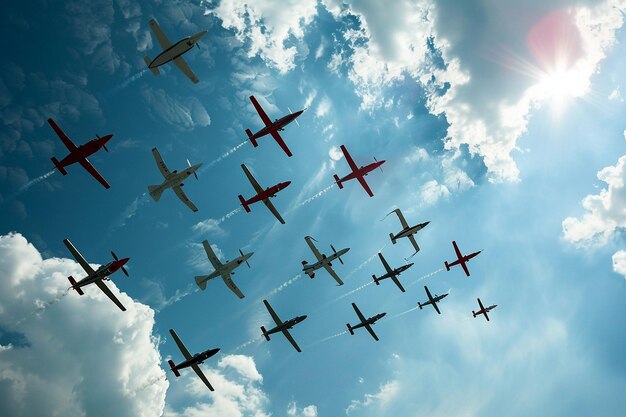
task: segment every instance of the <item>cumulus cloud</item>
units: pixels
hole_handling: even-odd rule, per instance
[[[215,236],[224,236],[227,232],[220,226],[221,222],[218,219],[210,218],[203,221],[196,223],[192,228],[193,231],[203,233],[207,233],[211,234]]]
[[[423,185],[420,190],[420,201],[423,206],[430,206],[436,204],[440,199],[449,197],[450,193],[449,189],[444,185],[439,183],[435,180],[430,180]]]
[[[149,106],[154,117],[161,120],[170,125],[185,130],[191,130],[198,126],[205,127],[211,124],[211,119],[204,105],[196,97],[177,98],[170,95],[162,89],[154,89],[145,88],[142,93],[144,99]]]
[[[350,404],[345,410],[347,415],[349,415],[353,412],[361,408],[367,408],[375,406],[376,407],[383,411],[387,405],[397,397],[400,389],[399,381],[393,380],[382,385],[377,393],[371,394],[365,394],[363,400],[352,400]]]
[[[329,150],[328,154],[330,158],[334,161],[338,161],[342,159],[344,155],[340,148],[335,146],[332,146]]]
[[[67,276],[84,277],[84,271],[74,260],[57,258],[43,259],[38,250],[20,234],[0,235],[0,273],[4,278],[5,291],[0,292],[0,328],[18,332],[28,345],[5,349],[0,356],[0,414],[14,417],[42,415],[77,415],[153,416],[162,414],[168,384],[160,367],[161,358],[157,349],[158,340],[153,336],[154,312],[147,306],[136,302],[124,293],[120,293],[113,281],[106,283],[127,308],[127,312],[120,312],[98,288],[86,288],[84,296],[72,292],[60,299],[68,287]],[[31,313],[54,298],[61,300],[33,317]]]
[[[626,279],[626,251],[622,250],[616,252],[612,257],[613,271],[621,275]]]
[[[191,242],[186,245],[190,254],[187,261],[187,265],[197,270],[207,274],[214,269],[212,265],[208,259],[202,243],[196,242]],[[224,260],[224,255],[221,249],[215,244],[210,244],[215,254],[219,259]]]
[[[293,417],[317,417],[318,415],[317,406],[313,405],[309,405],[305,407],[300,409],[297,405],[296,401],[291,401],[287,408],[287,415]]]
[[[426,149],[420,147],[414,146],[410,152],[404,157],[405,162],[410,163],[425,161],[429,159],[430,157]]]
[[[587,195],[581,202],[585,212],[582,217],[568,217],[562,223],[563,235],[566,241],[570,242],[579,247],[583,247],[606,244],[618,230],[626,228],[626,190],[624,185],[626,180],[626,155],[620,157],[616,165],[603,168],[596,176],[608,186],[596,194]]]

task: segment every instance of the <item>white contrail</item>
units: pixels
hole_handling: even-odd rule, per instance
[[[178,302],[184,298],[192,294],[200,291],[200,289],[192,284],[189,284],[186,289],[182,291],[179,289],[177,289],[174,295],[160,303],[159,307],[154,309],[158,313],[170,306]]]
[[[344,298],[352,294],[361,290],[374,283],[373,279],[372,281],[367,282],[367,283],[360,286],[332,300],[331,302],[335,302]]]
[[[330,340],[341,336],[348,333],[348,331],[346,330],[331,336],[329,336],[314,342],[308,345],[307,347],[309,347],[326,342]]]
[[[250,345],[263,339],[264,337],[261,335],[249,340],[242,344],[236,347],[232,350],[232,352],[236,352]]]
[[[392,316],[387,319],[387,320],[391,320],[402,316],[411,312],[419,308],[419,306],[416,306],[410,309]]]
[[[15,326],[19,326],[27,320],[40,313],[47,309],[49,307],[59,302],[63,298],[69,294],[71,287],[68,287],[64,292],[59,294],[52,300],[47,302],[43,302],[40,300],[36,300],[37,308],[32,312],[26,316],[15,323]]]
[[[151,386],[159,382],[167,380],[166,379],[164,375],[160,375],[152,378],[146,381],[128,393],[127,397],[135,397],[138,393]]]
[[[301,274],[298,274],[284,282],[279,286],[269,292],[265,297],[266,298],[279,292],[291,285],[298,280],[301,276]]]
[[[13,196],[14,197],[22,193],[27,190],[32,186],[46,179],[51,176],[55,171],[56,173],[56,169],[54,169],[40,176],[29,181],[18,190]]]
[[[320,197],[331,189],[336,185],[334,183],[310,197],[304,200],[295,206],[285,212],[285,216],[286,215],[301,207],[306,205],[310,203],[316,199]]]
[[[421,281],[439,273],[445,270],[444,268],[441,268],[437,270],[418,278],[414,281],[410,283],[405,287],[408,288],[409,288],[414,285]]]
[[[110,96],[120,91],[143,76],[148,70],[149,69],[145,68],[144,69],[137,73],[131,76],[119,85],[115,87],[109,92],[109,96]]]
[[[387,243],[384,245],[379,249],[372,255],[364,261],[358,266],[349,273],[346,277],[346,279],[348,278],[360,270],[368,264],[379,255],[377,254],[379,253],[389,244]]]
[[[248,140],[245,140],[245,141],[239,144],[228,150],[221,155],[217,158],[210,162],[204,167],[199,172],[203,172],[209,168],[213,167],[213,166],[234,153],[242,147],[247,143],[248,143]]]
[[[133,217],[134,217],[138,209],[149,201],[146,191],[139,196],[134,199],[124,210],[116,221],[112,226],[109,231],[109,235],[111,235],[113,231],[122,227],[125,226],[126,222]]]

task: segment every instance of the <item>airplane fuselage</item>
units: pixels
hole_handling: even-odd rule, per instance
[[[198,170],[202,164],[198,163],[181,171],[175,171],[171,172],[165,180],[159,185],[157,187],[158,191],[177,186],[182,186],[184,181],[190,176],[194,174],[194,172]]]
[[[487,313],[497,307],[497,305],[492,305],[487,307],[486,307],[475,312],[473,310],[473,314],[475,318],[478,315]]]
[[[379,277],[375,278],[375,279],[379,281],[387,278],[396,277],[406,270],[410,268],[414,263],[409,263],[411,264],[404,265],[400,267],[393,269],[393,271],[389,273],[389,272]]]
[[[367,325],[373,325],[379,320],[387,314],[385,313],[381,313],[369,318],[363,322],[360,323],[353,326],[350,326],[353,330],[356,329],[363,327]]]
[[[220,276],[224,277],[228,277],[234,274],[234,270],[249,259],[255,252],[251,252],[238,257],[221,265],[222,266],[218,268],[210,274],[208,276],[207,280]]]
[[[404,229],[394,236],[394,240],[410,236],[418,232],[429,224],[431,222],[425,222],[420,224],[407,228]]]
[[[95,272],[80,280],[76,284],[71,287],[75,288],[79,288],[93,283],[99,280],[104,280],[108,279],[108,276],[111,275],[121,268],[128,262],[129,258],[124,258],[116,261],[109,262],[108,264],[100,266]]]
[[[332,261],[342,256],[349,251],[349,248],[344,248],[339,251],[328,256],[322,253],[322,259],[313,264],[307,264],[303,266],[303,271],[306,273],[312,272],[316,270],[324,267],[327,265],[332,267]]]
[[[164,50],[152,60],[148,66],[150,68],[155,68],[165,64],[179,57],[193,48],[206,33],[206,30],[195,35],[183,38]]]
[[[217,354],[221,350],[218,348],[210,349],[205,351],[201,353],[196,354],[190,359],[182,362],[172,367],[172,370],[178,370],[182,369],[196,365],[202,364],[205,360]]]
[[[271,125],[263,127],[262,129],[252,135],[250,139],[254,140],[269,134],[273,132],[282,131],[284,127],[293,122],[296,118],[302,114],[304,110],[301,110],[294,113],[291,113],[279,119],[276,119]]]
[[[418,305],[422,307],[425,306],[432,304],[434,304],[440,301],[447,296],[448,296],[448,293],[440,295],[436,295],[427,301],[423,303],[419,303],[418,301]]]
[[[280,332],[291,329],[294,326],[307,318],[307,317],[308,316],[304,315],[302,316],[298,316],[289,320],[285,321],[281,326],[277,326],[265,332],[268,335]]]
[[[282,182],[266,189],[262,192],[259,193],[247,200],[245,200],[245,205],[249,205],[266,199],[275,197],[277,193],[285,188],[290,185],[291,181],[285,181],[287,182]]]
[[[368,175],[368,173],[376,169],[382,165],[386,160],[381,160],[361,167],[340,179],[338,182],[344,182],[360,177],[364,177]]]
[[[95,153],[101,149],[114,135],[110,134],[105,136],[93,139],[86,143],[77,147],[77,149],[71,152],[64,158],[58,163],[64,167],[80,161],[85,159],[89,156]]]

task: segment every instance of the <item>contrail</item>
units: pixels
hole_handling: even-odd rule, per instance
[[[265,297],[266,298],[277,293],[281,291],[285,288],[289,286],[299,279],[301,276],[301,274],[298,274],[286,281],[276,288],[270,291]]]
[[[335,302],[348,296],[363,289],[368,286],[374,283],[374,281],[372,280],[363,285],[344,294],[332,300],[331,302]]]
[[[152,378],[146,381],[142,384],[137,387],[133,390],[128,393],[127,397],[135,397],[138,393],[151,386],[159,382],[167,380],[166,379],[164,375],[160,375]]]
[[[358,266],[349,273],[346,277],[346,279],[348,278],[360,270],[377,257],[378,253],[380,253],[388,244],[389,243],[384,244],[381,248],[377,250],[377,252],[372,255],[364,261]]]
[[[144,69],[128,78],[119,85],[111,89],[108,95],[109,97],[117,93],[123,89],[143,76],[148,70],[149,69],[145,68]]]
[[[233,154],[247,143],[248,143],[248,140],[245,140],[245,141],[235,146],[224,153],[209,163],[198,172],[203,172],[212,167],[216,164],[220,162],[224,159]]]
[[[47,302],[43,302],[40,300],[36,300],[37,308],[32,312],[26,316],[15,323],[15,326],[19,326],[27,320],[40,313],[47,309],[49,307],[57,303],[68,294],[72,287],[68,287],[64,292],[58,295],[52,300]]]
[[[307,347],[309,347],[323,343],[335,338],[336,338],[348,333],[348,331],[346,330],[331,336],[329,336],[314,342],[308,345]]]
[[[25,191],[31,187],[32,186],[46,179],[52,175],[56,170],[57,169],[54,169],[38,177],[33,179],[28,182],[18,190],[18,192],[16,195],[21,193]]]
[[[116,221],[112,226],[109,231],[109,235],[111,235],[113,231],[122,227],[125,226],[126,222],[133,217],[134,217],[138,209],[149,201],[146,191],[139,196],[134,199],[124,210]]]
[[[285,212],[285,214],[288,214],[299,208],[308,204],[320,197],[331,189],[336,185],[333,183],[317,193],[303,201],[298,204]]]
[[[174,295],[160,303],[159,307],[154,310],[159,313],[166,308],[178,302],[184,298],[192,294],[200,291],[200,289],[192,284],[189,284],[186,289],[182,291],[179,289],[177,289]]]
[[[263,336],[261,335],[249,340],[233,349],[232,352],[236,352],[250,345],[263,339]]]
[[[418,278],[414,281],[410,283],[405,287],[408,288],[409,288],[421,281],[439,273],[445,270],[443,269],[445,268],[441,268],[435,271]]]
[[[419,306],[416,306],[410,309],[392,316],[387,319],[387,320],[391,320],[402,316],[411,312],[419,308]]]

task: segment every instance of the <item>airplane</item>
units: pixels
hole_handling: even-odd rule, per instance
[[[176,377],[180,377],[179,370],[186,368],[191,367],[204,384],[208,387],[210,391],[214,391],[214,389],[198,365],[202,364],[207,359],[217,354],[220,350],[219,348],[210,349],[192,356],[173,329],[170,329],[169,332],[176,343],[179,349],[185,358],[185,360],[177,365],[170,359],[168,362],[170,369]]]
[[[361,323],[352,326],[347,322],[347,328],[351,335],[354,335],[354,330],[364,326],[366,329],[377,342],[379,339],[373,330],[371,326],[377,322],[380,319],[386,315],[385,311],[376,315],[366,319],[358,308],[355,303],[352,303],[352,307],[353,307]]]
[[[275,119],[273,123],[264,111],[254,96],[249,96],[250,99],[260,117],[264,123],[265,127],[253,134],[249,128],[245,130],[251,143],[255,147],[259,146],[256,140],[270,133],[272,136],[289,158],[293,155],[278,132],[284,130],[284,127],[293,121],[297,122],[296,118],[302,114],[305,109],[292,113],[290,109],[290,114],[289,114],[279,119]]]
[[[77,147],[62,130],[53,119],[49,118],[48,122],[52,128],[70,152],[69,155],[64,158],[59,162],[56,157],[52,156],[51,160],[56,168],[63,176],[67,175],[66,167],[77,162],[107,189],[111,187],[109,184],[93,166],[89,161],[87,157],[95,153],[103,147],[108,153],[108,149],[105,144],[111,139],[113,135],[109,134],[102,137],[98,135],[93,139],[86,143]]]
[[[444,298],[450,294],[446,293],[441,295],[434,294],[436,295],[433,297],[427,287],[428,286],[424,286],[424,288],[428,297],[428,301],[427,302],[423,303],[418,302],[418,305],[421,310],[424,306],[430,305],[428,304],[432,305],[438,314],[442,314],[441,313],[436,303],[443,299]]]
[[[111,251],[114,260],[106,264],[101,266],[95,271],[67,238],[62,241],[75,259],[87,273],[86,277],[81,279],[77,282],[72,276],[67,277],[71,284],[71,288],[75,290],[80,296],[85,295],[81,288],[90,284],[94,284],[124,312],[126,309],[105,284],[104,281],[109,280],[109,276],[120,269],[128,277],[128,273],[124,266],[128,262],[129,258],[120,259]]]
[[[171,61],[194,83],[198,83],[199,80],[185,61],[181,56],[193,48],[194,45],[198,46],[198,42],[208,31],[203,31],[191,36],[186,37],[173,44],[162,30],[155,19],[150,19],[149,24],[151,29],[163,51],[152,60],[147,56],[144,57],[144,61],[150,70],[155,76],[159,75],[159,71],[158,67]]]
[[[274,333],[282,332],[287,339],[293,346],[297,352],[301,352],[301,350],[291,335],[288,330],[308,317],[306,315],[298,316],[289,320],[282,322],[278,316],[270,305],[267,300],[262,300],[277,326],[269,330],[268,330],[263,326],[260,327],[264,337],[265,337],[268,342],[270,339],[270,335]]]
[[[171,188],[181,201],[183,201],[193,212],[197,212],[198,210],[194,204],[186,195],[182,190],[183,182],[186,178],[193,174],[198,179],[196,172],[203,163],[199,163],[192,166],[188,159],[187,162],[189,166],[180,172],[176,170],[170,172],[160,155],[157,148],[153,148],[152,151],[157,166],[165,179],[160,185],[152,185],[148,186],[149,194],[154,200],[158,202],[162,194],[167,188]]]
[[[376,285],[380,285],[379,281],[387,278],[391,278],[392,280],[398,287],[403,293],[405,290],[398,279],[398,276],[404,271],[410,268],[414,263],[411,263],[392,269],[391,268],[383,256],[381,252],[379,252],[378,255],[386,271],[386,273],[377,278],[376,275],[372,275],[374,281]]]
[[[470,277],[470,273],[468,269],[466,264],[469,260],[478,255],[482,251],[475,252],[468,255],[462,255],[455,241],[452,242],[456,253],[457,259],[449,264],[446,260],[444,263],[447,271],[450,271],[450,267],[457,265],[461,265],[466,275],[466,276]]]
[[[208,258],[215,270],[215,271],[208,275],[198,276],[195,277],[195,281],[201,290],[205,290],[208,280],[221,276],[228,288],[240,298],[244,298],[244,295],[234,283],[230,276],[235,274],[234,270],[244,262],[250,267],[248,260],[255,252],[244,254],[240,249],[241,256],[222,264],[211,247],[207,240],[203,240],[203,245],[208,257]]]
[[[285,224],[285,222],[275,207],[271,202],[270,199],[276,196],[276,194],[285,188],[290,185],[291,181],[282,182],[275,185],[264,190],[259,184],[244,164],[241,165],[241,166],[248,179],[257,193],[257,194],[246,201],[241,194],[238,197],[245,211],[249,213],[250,211],[249,205],[259,201],[262,201],[272,213],[279,221],[281,224]]]
[[[415,239],[414,235],[429,224],[430,222],[426,222],[418,224],[414,226],[409,226],[404,217],[400,209],[398,208],[387,214],[388,215],[395,212],[398,217],[403,229],[397,234],[390,233],[390,237],[392,244],[396,245],[396,240],[405,237],[409,239],[415,250],[413,256],[419,252],[420,248]]]
[[[477,300],[480,307],[480,308],[477,312],[472,311],[473,316],[475,319],[478,315],[483,314],[487,321],[490,321],[487,313],[493,309],[497,307],[497,305],[492,305],[485,308],[482,303],[480,299],[478,298]]]
[[[315,276],[315,271],[318,269],[323,268],[335,279],[339,286],[344,284],[342,281],[332,268],[332,261],[338,259],[342,265],[343,263],[341,256],[348,252],[350,248],[345,248],[337,252],[331,244],[331,249],[333,250],[333,254],[328,256],[320,253],[313,243],[314,238],[307,236],[304,238],[318,261],[310,265],[306,260],[302,260],[303,270],[312,280]]]
[[[374,157],[375,162],[359,168],[355,163],[343,144],[340,147],[352,171],[351,173],[340,179],[337,174],[334,175],[334,179],[340,190],[343,188],[343,182],[356,178],[371,198],[373,194],[364,177],[370,172],[381,166],[386,160],[377,161]]]

